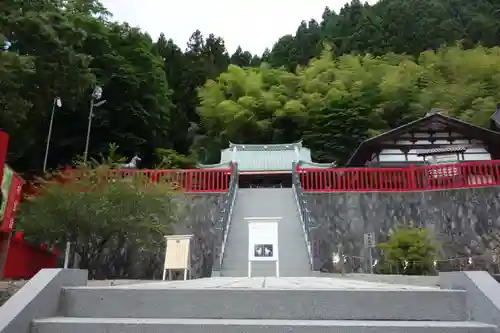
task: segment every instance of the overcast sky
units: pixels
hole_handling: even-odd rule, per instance
[[[313,18],[319,21],[325,7],[338,11],[347,0],[255,0],[250,1],[232,0],[120,0],[100,0],[113,14],[114,20],[125,21],[134,26],[138,26],[149,33],[155,40],[162,31],[168,38],[172,38],[179,47],[185,49],[187,40],[197,28],[206,36],[210,33],[223,37],[227,48],[231,54],[240,44],[243,49],[260,55],[266,47],[271,48],[278,38],[286,34],[294,34],[301,21]],[[377,0],[368,0],[370,4]]]

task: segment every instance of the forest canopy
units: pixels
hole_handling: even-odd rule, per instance
[[[255,143],[281,143],[303,139],[319,162],[344,161],[362,140],[420,117],[431,108],[441,107],[453,116],[485,127],[499,100],[500,63],[500,4],[485,0],[470,1],[460,0],[383,0],[372,6],[354,0],[337,12],[326,8],[320,21],[299,22],[296,33],[279,38],[273,47],[260,55],[254,55],[240,47],[230,56],[221,37],[195,30],[186,46],[175,44],[168,36],[168,30],[156,40],[136,27],[114,22],[110,14],[97,0],[4,0],[0,5],[0,66],[0,127],[11,135],[8,163],[17,171],[27,176],[41,173],[48,127],[55,97],[60,97],[63,105],[56,110],[48,167],[57,168],[69,164],[84,151],[91,93],[98,84],[103,88],[104,104],[95,109],[90,140],[90,156],[106,152],[110,143],[118,144],[121,154],[130,158],[138,152],[143,158],[143,166],[166,165],[177,167],[193,166],[194,162],[218,162],[220,149],[226,147],[229,141]]]
[[[363,55],[346,55],[334,57],[330,49],[326,49],[321,57],[312,61],[310,65],[292,73],[263,66],[259,68],[242,68],[232,65],[215,80],[210,80],[199,90],[200,102],[199,113],[207,141],[218,142],[220,149],[228,142],[290,142],[302,138],[320,162],[345,161],[360,142],[369,137],[399,126],[422,116],[433,107],[444,109],[451,116],[480,125],[486,126],[500,96],[500,48],[489,49],[481,47],[465,50],[459,47],[446,47],[437,52],[425,51],[416,59],[389,54],[381,56]]]

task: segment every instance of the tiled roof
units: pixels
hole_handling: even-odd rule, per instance
[[[305,162],[301,161],[300,164],[301,168],[310,169],[315,169],[332,168],[337,166],[336,162],[328,163],[323,163],[309,162]]]
[[[296,143],[282,144],[239,144],[229,143],[229,149],[235,149],[238,151],[288,151],[292,150],[292,152],[295,148],[302,149],[302,145],[301,141]]]
[[[221,162],[217,165],[226,164],[232,161],[238,163],[238,171],[291,171],[293,162],[302,161],[314,167],[324,167],[332,165],[322,165],[316,164],[311,161],[311,153],[309,149],[302,146],[302,141],[297,143],[281,144],[238,144],[230,143],[229,148],[225,149],[221,151]],[[201,167],[213,167],[215,166],[203,166]]]
[[[230,160],[221,160],[221,162],[232,161],[237,162],[239,171],[290,171],[292,168],[292,162],[300,160],[300,150],[302,147],[301,143],[287,144],[279,145],[275,144],[269,145],[257,145],[253,144],[249,145],[230,143],[229,148],[222,152],[222,158],[230,157]]]

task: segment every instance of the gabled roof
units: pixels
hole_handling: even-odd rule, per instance
[[[333,164],[323,164],[321,165],[313,163],[311,159],[311,153],[309,149],[302,146],[302,141],[283,144],[240,144],[230,143],[229,148],[221,150],[221,160],[219,164],[215,165],[199,165],[203,168],[208,168],[221,167],[232,162],[237,162],[239,172],[292,172],[293,162],[298,162],[300,161],[317,168],[324,167],[331,167]]]
[[[496,110],[490,119],[490,128],[493,130],[499,130],[500,128],[500,103],[496,105]]]
[[[460,120],[440,113],[433,113],[426,116],[369,139],[362,142],[347,162],[347,166],[359,166],[364,165],[365,161],[371,157],[371,155],[377,151],[377,145],[383,141],[394,139],[408,132],[413,128],[423,125],[427,123],[436,121],[447,125],[456,129],[457,132],[465,133],[473,138],[481,140],[487,143],[493,143],[500,144],[500,133],[495,131],[491,130],[469,123]]]

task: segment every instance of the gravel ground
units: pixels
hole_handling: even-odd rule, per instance
[[[18,290],[24,285],[25,281],[10,281],[8,282],[4,281],[0,281],[0,306],[4,303]]]

